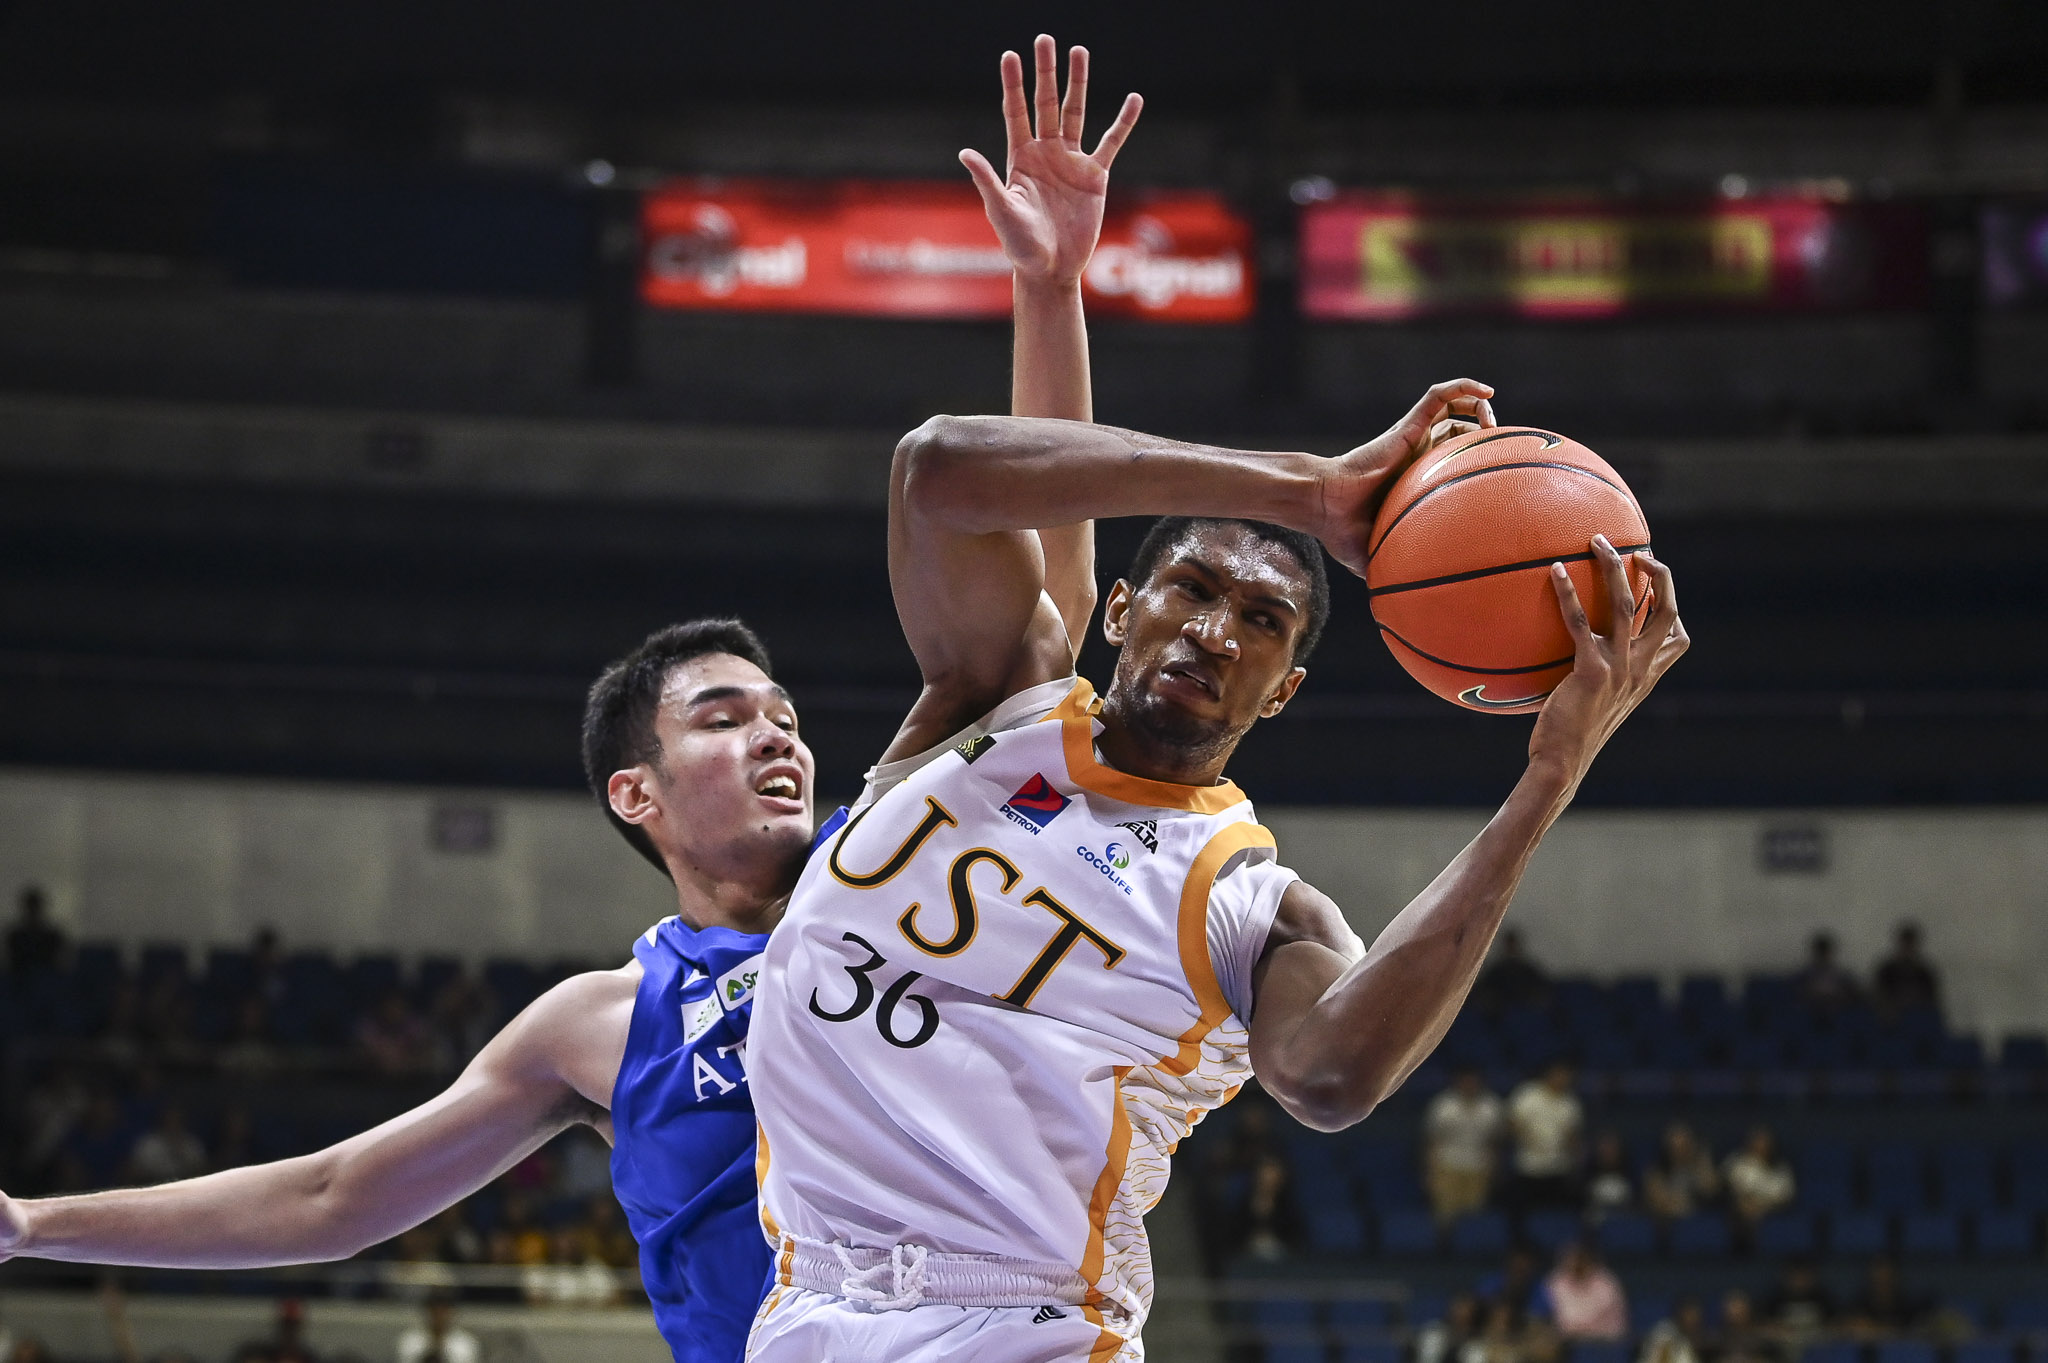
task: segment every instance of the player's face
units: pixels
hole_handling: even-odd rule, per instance
[[[657,778],[674,817],[664,820],[679,850],[696,867],[719,878],[748,884],[795,874],[807,850],[812,830],[813,756],[799,735],[796,710],[790,696],[753,663],[719,652],[694,659],[671,670],[657,709],[655,725],[662,749]]]
[[[1296,643],[1308,620],[1312,587],[1289,553],[1238,524],[1192,526],[1143,585],[1116,584],[1105,606],[1105,635],[1121,652],[1112,689],[1119,712],[1169,740],[1198,747],[1236,739],[1259,718],[1278,714],[1306,674],[1293,660]]]

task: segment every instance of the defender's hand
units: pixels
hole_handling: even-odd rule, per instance
[[[28,1230],[26,1214],[20,1202],[0,1192],[0,1263],[10,1259],[21,1253],[27,1242]]]
[[[1004,116],[1007,136],[1007,174],[1000,178],[979,151],[963,150],[959,158],[971,175],[1004,250],[1020,279],[1063,285],[1077,284],[1094,250],[1101,226],[1110,167],[1140,114],[1143,100],[1131,93],[1092,154],[1082,149],[1089,53],[1083,47],[1072,47],[1065,104],[1059,99],[1055,42],[1041,34],[1034,44],[1036,132],[1025,99],[1021,58],[1009,51],[1001,59]]]
[[[1320,490],[1321,518],[1314,532],[1333,556],[1358,576],[1364,577],[1373,521],[1390,485],[1409,464],[1443,440],[1497,424],[1490,404],[1493,388],[1473,380],[1461,379],[1436,384],[1397,424],[1375,439],[1328,463]]]
[[[1592,539],[1593,555],[1608,588],[1609,616],[1596,634],[1568,573],[1560,563],[1551,568],[1552,585],[1576,647],[1574,669],[1552,693],[1539,714],[1529,747],[1531,767],[1549,767],[1574,788],[1604,743],[1690,645],[1678,611],[1670,568],[1643,552],[1634,556],[1651,571],[1654,606],[1640,634],[1631,634],[1635,608],[1623,560],[1604,535]]]

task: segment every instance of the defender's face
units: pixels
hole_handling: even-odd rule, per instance
[[[719,652],[691,660],[671,670],[656,710],[655,728],[662,747],[655,777],[669,834],[695,865],[748,882],[802,860],[812,833],[813,756],[799,735],[796,710],[790,696],[753,663]]]
[[[1113,688],[1134,713],[1167,734],[1186,734],[1189,739],[1240,734],[1259,718],[1278,714],[1306,674],[1293,660],[1296,642],[1308,623],[1312,585],[1288,552],[1237,524],[1197,524],[1188,531],[1143,584],[1116,583],[1105,606],[1105,637],[1121,649]]]

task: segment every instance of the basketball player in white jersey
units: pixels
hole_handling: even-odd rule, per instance
[[[1490,388],[1465,380],[1438,385],[1390,432],[1338,459],[1200,447],[1080,422],[936,417],[902,442],[892,475],[889,557],[899,615],[926,686],[859,803],[808,864],[765,959],[751,1042],[762,1136],[762,1218],[778,1267],[748,1347],[756,1363],[865,1359],[1135,1360],[1152,1284],[1142,1216],[1160,1197],[1175,1143],[1251,1076],[1305,1124],[1335,1130],[1362,1120],[1438,1045],[1468,991],[1529,859],[1608,737],[1687,647],[1670,571],[1644,554],[1657,598],[1642,635],[1630,638],[1626,565],[1604,538],[1589,546],[1614,608],[1590,621],[1561,565],[1550,576],[1577,658],[1535,722],[1526,770],[1486,829],[1366,948],[1330,899],[1285,870],[1245,796],[1222,775],[1240,739],[1294,696],[1328,607],[1321,549],[1360,572],[1372,514],[1399,470],[1450,432],[1493,423]],[[1093,516],[1162,514],[1128,575],[1108,592],[1103,633],[1121,654],[1105,697],[1077,678],[1031,530]],[[1371,753],[1329,752],[1331,764],[1371,761]]]
[[[751,1067],[716,1027],[661,1060],[675,1080],[657,1111],[613,1112],[635,1066],[636,1011],[673,1013],[672,1000],[646,998],[641,958],[618,970],[581,973],[551,989],[491,1041],[445,1094],[372,1130],[314,1154],[158,1186],[27,1201],[0,1196],[0,1256],[186,1269],[261,1267],[345,1258],[434,1216],[577,1122],[617,1141],[630,1167],[669,1166],[669,1176],[636,1207],[623,1174],[619,1191],[643,1245],[643,1274],[678,1359],[735,1361],[766,1267],[678,1280],[677,1260],[759,1258],[751,1230],[752,1121],[740,1122],[740,1149],[727,1150],[725,1111],[696,1114],[683,1093],[726,1110],[743,1103]],[[658,631],[597,681],[584,722],[585,765],[594,791],[617,829],[675,883],[680,924],[729,942],[753,942],[774,926],[812,840],[813,766],[790,695],[774,682],[762,644],[737,620],[700,620]],[[1072,50],[1067,103],[1058,109],[1054,43],[1041,35],[1035,51],[1044,136],[1032,133],[1018,57],[1004,54],[1002,73],[1012,166],[1006,182],[971,152],[965,159],[1017,274],[1012,406],[1019,414],[1088,417],[1090,384],[1077,278],[1100,232],[1109,163],[1139,115],[1133,95],[1091,158],[1064,136],[1068,118],[1077,135],[1088,73],[1085,49]],[[1070,661],[1095,604],[1092,529],[1081,523],[1033,536]],[[698,1195],[686,1217],[682,1195],[718,1181],[736,1160],[745,1198],[743,1255],[724,1243]]]

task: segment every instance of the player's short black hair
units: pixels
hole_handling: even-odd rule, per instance
[[[612,774],[625,768],[659,760],[661,745],[654,722],[662,690],[675,667],[702,656],[719,652],[736,656],[773,675],[768,651],[756,634],[738,618],[707,618],[669,625],[651,634],[632,651],[607,666],[588,692],[582,727],[581,746],[586,781],[611,824],[638,851],[666,875],[667,867],[645,831],[619,818],[610,805],[607,787]]]
[[[1241,518],[1168,516],[1155,521],[1137,550],[1126,578],[1135,588],[1147,583],[1171,549],[1175,548],[1190,529],[1200,526],[1234,524],[1246,527],[1258,537],[1287,551],[1308,578],[1310,591],[1307,620],[1295,643],[1292,661],[1301,666],[1318,645],[1330,612],[1330,587],[1321,544],[1314,537],[1300,531],[1265,522]]]

